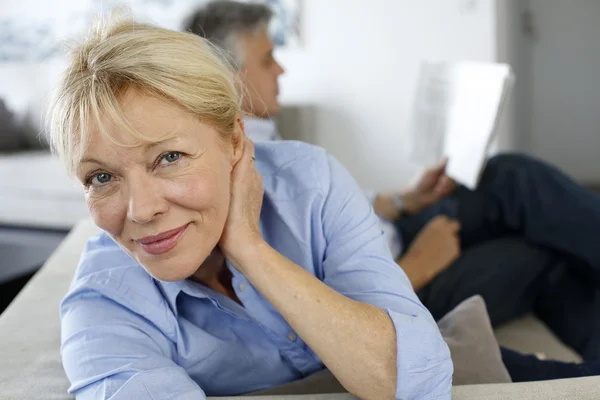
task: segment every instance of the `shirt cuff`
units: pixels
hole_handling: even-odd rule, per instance
[[[396,399],[451,399],[453,367],[449,349],[432,317],[426,314],[410,315],[396,312],[389,309],[384,309],[392,321],[396,330],[397,352],[397,374]]]

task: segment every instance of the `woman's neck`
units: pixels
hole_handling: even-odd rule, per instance
[[[224,256],[222,254],[219,248],[217,246],[200,267],[190,278],[192,280],[198,282],[219,293],[228,297],[241,304],[232,286],[232,275],[227,267]]]

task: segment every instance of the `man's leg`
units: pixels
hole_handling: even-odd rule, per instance
[[[600,288],[590,283],[588,276],[584,273],[589,267],[576,265],[582,261],[562,258],[558,263],[563,265],[545,275],[543,289],[538,296],[534,305],[534,310],[540,319],[546,323],[561,340],[579,352],[585,360],[600,360]]]
[[[460,222],[461,226],[460,235],[462,248],[466,249],[492,239],[515,234],[502,220],[501,205],[497,197],[481,190],[473,191],[459,186],[451,195],[444,198],[435,204],[416,214],[404,216],[393,222],[402,239],[405,250],[428,222],[438,215],[445,215]]]
[[[511,279],[526,278],[536,273],[536,269],[511,268],[526,262],[528,257],[537,258],[530,250],[522,253],[509,250],[484,250],[498,239],[510,235],[519,235],[524,240],[540,245],[560,266],[549,267],[555,271],[546,270],[541,274],[554,282],[536,287],[539,295],[535,305],[536,312],[565,342],[576,349],[588,360],[600,358],[600,251],[597,244],[600,233],[600,197],[580,186],[551,166],[524,156],[514,155],[501,155],[491,159],[485,169],[479,187],[475,192],[460,187],[455,194],[416,215],[398,220],[396,225],[404,240],[405,249],[420,229],[434,216],[441,214],[457,219],[461,224],[461,244],[464,252],[457,265],[474,263],[472,273],[455,271],[456,265],[451,267],[424,289],[437,295],[429,300],[429,305],[438,317],[468,296],[482,292],[488,304],[492,321],[498,323],[511,314],[515,316],[525,307],[531,307],[529,290],[524,304],[518,307],[515,301],[522,286],[513,286]],[[502,265],[509,266],[503,272],[508,278],[502,279],[497,275]],[[501,292],[498,298],[493,297],[494,290]],[[473,259],[464,261],[465,256]],[[543,263],[541,255],[538,262]]]
[[[465,250],[459,259],[439,275],[428,285],[417,293],[437,321],[464,300],[476,294],[481,295],[485,300],[492,325],[497,326],[532,311],[551,328],[563,342],[575,349],[587,360],[600,360],[600,331],[597,326],[600,315],[600,290],[589,284],[577,268],[572,268],[573,261],[544,247],[532,243],[519,236],[513,236],[489,240]]]
[[[500,204],[502,219],[508,229],[523,233],[529,240],[577,257],[600,272],[600,252],[597,248],[600,237],[600,197],[576,183],[557,169],[547,164],[528,157],[517,155],[501,155],[491,159],[485,169],[479,189],[497,198]]]
[[[521,382],[525,382],[574,378],[600,375],[600,361],[589,361],[581,364],[547,360],[540,360],[536,357],[532,355],[526,355],[501,347],[501,352],[503,361],[514,383]]]
[[[540,246],[528,242],[521,236],[493,239],[467,249],[450,267],[441,273],[417,294],[436,320],[440,319],[462,301],[474,295],[480,294],[485,300],[492,325],[497,326],[533,310],[537,298],[543,290],[545,276],[557,268],[562,268],[553,254]]]
[[[463,248],[495,238],[511,234],[522,235],[530,241],[546,246],[554,250],[577,257],[591,267],[588,271],[591,278],[600,282],[600,251],[596,250],[600,236],[600,197],[584,188],[553,167],[528,157],[519,155],[499,155],[489,160],[477,191],[470,191],[461,187],[454,194],[416,215],[405,217],[397,221],[396,225],[407,246],[421,228],[434,216],[441,214],[457,219],[462,224],[461,239]]]
[[[600,197],[576,183],[557,169],[547,164],[529,157],[518,155],[501,155],[490,159],[485,169],[477,191],[491,198],[483,206],[491,208],[484,213],[492,218],[491,224],[497,224],[496,228],[487,223],[492,232],[502,231],[520,233],[529,240],[565,254],[569,254],[585,262],[586,267],[593,267],[588,272],[591,278],[600,282],[600,253],[597,249],[600,236]]]

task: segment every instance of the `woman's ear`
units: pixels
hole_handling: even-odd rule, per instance
[[[242,157],[244,149],[246,135],[245,134],[245,129],[244,122],[242,118],[238,116],[235,121],[235,125],[232,136],[232,145],[233,149],[232,166],[236,164]]]

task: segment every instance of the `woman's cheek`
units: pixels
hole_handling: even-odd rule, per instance
[[[217,173],[213,170],[205,170],[203,171],[194,171],[194,173],[189,173],[179,179],[168,181],[166,191],[173,202],[190,209],[201,211],[206,208],[213,208],[224,201],[224,191],[228,197],[229,190],[228,177]]]
[[[88,196],[87,201],[88,208],[91,217],[97,226],[105,231],[114,237],[118,236],[124,224],[126,216],[125,207],[118,200],[115,196],[111,196],[99,198],[99,197]]]

